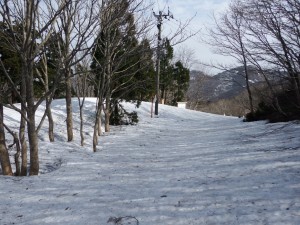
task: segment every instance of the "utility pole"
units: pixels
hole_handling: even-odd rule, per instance
[[[158,14],[153,13],[157,20],[158,36],[157,47],[157,51],[156,70],[156,92],[155,111],[155,115],[158,115],[158,107],[160,99],[160,59],[161,49],[160,51],[161,45],[161,31],[163,19],[168,19],[169,17],[174,18],[172,17],[174,16],[170,15],[170,11],[168,9],[168,14],[163,14],[162,10],[161,12],[160,10]]]

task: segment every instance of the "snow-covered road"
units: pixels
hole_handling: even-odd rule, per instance
[[[84,148],[80,147],[78,132],[75,133],[76,140],[72,143],[65,142],[65,133],[63,129],[65,117],[63,101],[55,101],[53,107],[57,130],[55,143],[48,143],[46,134],[40,133],[40,143],[41,175],[33,177],[0,177],[0,224],[88,224],[92,225],[119,224],[159,225],[218,224],[265,224],[295,225],[300,224],[300,123],[289,123],[267,124],[263,122],[244,123],[238,118],[219,116],[166,106],[159,106],[159,118],[150,118],[150,103],[144,103],[137,109],[140,121],[137,126],[113,127],[111,134],[106,134],[99,139],[99,152],[91,153],[91,137],[92,123],[90,114],[85,116],[89,119],[85,127],[86,144]],[[94,99],[87,99],[86,112],[92,112]],[[13,126],[13,113],[9,113],[5,120]],[[74,112],[77,126],[77,112],[75,107]],[[134,109],[130,104],[126,107]]]

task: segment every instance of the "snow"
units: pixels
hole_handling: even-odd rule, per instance
[[[150,118],[150,103],[143,102],[139,109],[127,103],[125,108],[138,111],[140,122],[135,126],[127,126],[113,127],[111,133],[105,133],[99,140],[98,152],[92,153],[92,122],[95,100],[88,98],[85,107],[85,147],[80,147],[79,130],[79,116],[77,103],[74,98],[74,128],[75,141],[66,143],[64,100],[53,101],[53,110],[56,132],[56,142],[48,143],[46,122],[39,136],[41,169],[39,176],[25,177],[8,177],[0,176],[0,224],[22,224],[26,225],[43,224],[83,224],[87,225],[104,224],[175,225],[202,224],[300,224],[300,141],[299,134],[300,124],[296,122],[271,124],[263,122],[244,123],[238,118],[220,116],[174,107],[159,105],[159,118]],[[5,109],[5,121],[12,128],[17,128],[18,115],[9,109]],[[41,118],[44,107],[40,107],[36,117]]]

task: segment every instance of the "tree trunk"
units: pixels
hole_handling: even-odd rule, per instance
[[[3,122],[3,106],[0,101],[0,161],[3,175],[8,175],[12,176],[13,175],[11,165],[7,148],[5,142],[5,134]]]
[[[78,98],[79,103],[80,115],[80,130],[81,142],[81,146],[84,146],[84,141],[83,126],[83,111],[84,101],[81,105],[80,100],[80,98]]]
[[[14,142],[15,146],[16,144],[16,151],[17,149],[15,156],[15,160],[16,170],[15,174],[16,176],[20,176],[21,174],[20,158],[21,151],[20,146],[19,137],[18,139],[18,135],[19,134],[15,133],[13,134]]]
[[[26,60],[27,65],[25,66],[26,70],[24,75],[26,78],[26,92],[27,112],[27,116],[28,120],[27,125],[28,137],[30,152],[30,175],[38,175],[39,171],[39,167],[38,146],[38,140],[35,122],[35,109],[34,98],[33,77],[33,61],[29,60]],[[27,58],[30,59],[30,57]]]
[[[68,142],[72,141],[73,139],[73,126],[72,109],[72,85],[71,83],[70,72],[68,68],[65,74],[66,90],[66,107],[67,117],[66,121],[67,129],[67,134]]]
[[[39,171],[39,165],[38,146],[38,141],[37,134],[35,128],[35,113],[30,110],[28,112],[28,118],[29,122],[27,123],[28,133],[28,137],[30,148],[30,175],[38,175]]]
[[[106,106],[104,111],[105,115],[105,132],[110,132],[110,110],[111,112],[110,106],[111,108],[110,103],[110,97],[107,97],[106,100],[106,104],[105,102]]]
[[[48,132],[50,142],[54,142],[54,123],[52,115],[51,106],[51,102],[48,97],[46,100],[46,107],[48,122],[48,127],[49,125]]]
[[[25,135],[26,120],[25,119],[21,117],[21,119],[19,131],[19,137],[21,145],[21,176],[27,176],[27,166],[28,162],[27,145]]]
[[[251,114],[255,113],[254,112],[254,110],[253,101],[252,94],[249,82],[249,77],[247,65],[245,62],[244,65],[245,74],[246,86],[248,95],[250,110]]]
[[[93,140],[93,152],[96,152],[97,151],[98,139],[98,132],[97,134],[98,127],[99,125],[98,120],[96,117],[95,127],[94,125]]]
[[[94,128],[93,139],[93,151],[95,152],[97,151],[98,139],[99,125],[99,123],[100,125],[99,120],[101,120],[102,103],[102,99],[101,101],[101,103],[99,99],[98,104],[98,106],[96,111],[96,115]]]
[[[27,176],[28,158],[27,153],[28,155],[28,149],[25,136],[26,128],[26,120],[25,120],[22,115],[21,118],[19,130],[19,138],[21,145],[21,176]],[[26,80],[24,76],[22,76],[21,95],[23,99],[23,102],[26,102]],[[24,115],[26,115],[26,109],[22,104],[21,106],[21,110]]]
[[[102,134],[102,125],[101,114],[101,110],[99,114],[98,128],[98,136],[101,136]]]
[[[245,75],[246,87],[248,95],[250,110],[252,116],[254,112],[254,110],[252,94],[249,82],[249,75],[248,71],[246,55],[244,46],[242,38],[239,32],[238,36],[241,49],[242,53],[243,63]]]
[[[46,110],[48,121],[48,132],[49,140],[50,142],[54,142],[54,123],[52,115],[51,106],[52,101],[53,97],[53,94],[49,95],[51,96],[46,97]],[[43,63],[45,68],[44,69],[44,73],[45,79],[44,77],[45,87],[45,92],[47,93],[49,90],[49,82],[48,71],[47,58],[44,53],[43,62],[45,63]],[[54,88],[53,93],[55,92],[55,89]]]

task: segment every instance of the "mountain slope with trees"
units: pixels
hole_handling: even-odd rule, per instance
[[[300,5],[299,1],[291,0],[276,1],[266,0],[263,1],[255,0],[246,1],[242,0],[235,0],[230,2],[228,9],[224,12],[214,16],[215,22],[215,26],[209,30],[207,42],[220,54],[233,57],[244,69],[246,88],[245,88],[248,99],[247,103],[249,112],[246,116],[246,121],[251,121],[259,119],[269,119],[273,121],[284,121],[288,120],[299,119],[300,100],[299,55],[299,29],[294,29],[299,26],[299,13]],[[249,66],[254,67],[264,78],[266,86],[263,92],[268,94],[260,100],[257,106],[255,106],[255,97],[253,91],[250,86]],[[266,71],[278,71],[276,74],[282,82],[280,86],[272,84],[273,73],[266,73]]]
[[[191,71],[190,87],[188,92],[189,106],[192,109],[202,110],[213,113],[230,115],[241,116],[245,115],[246,113],[250,111],[247,97],[244,67],[237,67],[223,72],[221,72],[213,76],[207,75],[200,71]],[[250,65],[247,70],[248,72],[248,79],[250,90],[252,91],[254,108],[257,109],[260,102],[267,99],[271,98],[271,93],[269,93],[267,86],[268,86],[261,71]],[[263,71],[265,75],[267,74],[269,78],[268,82],[272,85],[274,89],[281,90],[283,84],[287,84],[285,80],[286,76],[281,72],[273,70],[269,70],[267,71]]]
[[[223,72],[221,72],[213,76],[207,75],[200,71],[192,70],[190,82],[194,89],[197,89],[197,85],[201,85],[200,90],[204,99],[208,101],[216,101],[221,99],[225,99],[234,97],[238,95],[245,90],[246,84],[244,71],[244,67],[236,67]],[[255,67],[248,67],[249,81],[251,87],[259,86],[266,83],[264,78],[260,72],[255,69]],[[280,72],[276,71],[264,71],[270,78],[270,82],[275,86],[284,82],[280,79],[284,77]]]

